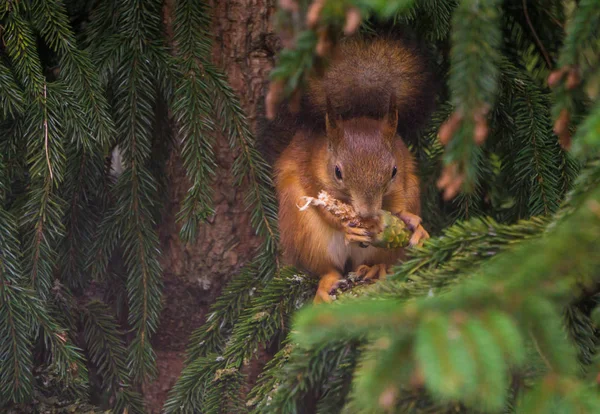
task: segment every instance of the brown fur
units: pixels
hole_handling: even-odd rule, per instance
[[[382,118],[386,113],[391,91],[396,95],[400,119],[398,125],[400,134],[407,128],[414,128],[421,124],[428,116],[434,103],[433,85],[432,76],[422,55],[399,39],[377,38],[368,40],[358,37],[346,38],[335,50],[326,72],[320,77],[315,76],[309,81],[306,108],[316,117],[325,113],[327,96],[331,99],[334,110],[344,119],[363,117]]]
[[[380,122],[366,118],[342,121],[346,136],[333,151],[329,149],[329,140],[326,135],[310,136],[303,132],[299,132],[277,162],[275,168],[276,186],[279,204],[279,218],[280,238],[285,261],[315,274],[324,274],[334,269],[343,272],[345,264],[333,264],[329,257],[328,248],[332,238],[343,231],[338,222],[325,211],[314,208],[304,211],[298,211],[302,196],[317,197],[320,190],[324,190],[336,198],[353,205],[356,210],[366,215],[380,208],[399,214],[404,211],[420,215],[419,185],[412,156],[402,141],[397,138],[393,140],[393,151],[385,150],[383,134],[372,133],[379,129]],[[355,262],[349,256],[353,269],[362,264],[393,263],[402,256],[402,249],[391,250],[369,248],[374,251],[367,261]],[[334,175],[334,159],[343,166],[343,184],[337,182]],[[391,180],[391,169],[395,164],[398,169],[396,177]]]
[[[396,214],[407,213],[420,214],[419,182],[415,172],[414,159],[397,133],[399,123],[429,115],[426,111],[422,114],[414,114],[422,95],[419,88],[426,88],[427,77],[419,57],[396,42],[377,39],[369,43],[359,40],[348,40],[339,49],[323,78],[313,79],[309,85],[307,101],[315,116],[323,119],[323,128],[300,127],[295,130],[292,140],[275,163],[275,181],[278,198],[280,239],[285,262],[322,277],[317,297],[326,295],[327,291],[348,267],[355,269],[362,265],[393,264],[403,257],[403,249],[362,248],[357,244],[343,245],[345,230],[325,209],[311,208],[303,212],[298,209],[302,196],[316,197],[322,189],[334,197],[353,206],[358,213],[365,217],[374,216],[381,208]],[[342,180],[336,178],[335,169],[337,165],[341,170]],[[392,179],[394,165],[398,170]]]
[[[325,73],[320,77],[316,74],[309,80],[308,91],[303,95],[299,113],[292,113],[289,109],[289,101],[280,103],[275,120],[270,121],[260,117],[258,124],[258,144],[263,155],[272,164],[289,144],[297,131],[302,130],[323,133],[325,129],[325,117],[326,97],[329,96],[334,110],[343,119],[366,117],[380,119],[386,112],[391,90],[396,94],[398,112],[397,133],[408,142],[415,142],[416,134],[428,118],[434,107],[438,82],[432,70],[433,67],[419,45],[404,36],[400,37],[387,35],[382,37],[368,38],[355,36],[342,40],[337,47]]]

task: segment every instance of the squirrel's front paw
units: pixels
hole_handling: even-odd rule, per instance
[[[422,245],[424,241],[430,237],[427,231],[421,226],[422,219],[418,216],[409,212],[403,211],[398,215],[400,219],[404,221],[409,229],[413,233],[409,241],[409,246]]]
[[[352,242],[357,243],[368,245],[372,242],[373,233],[369,231],[363,227],[357,227],[354,223],[350,223],[345,226],[345,239],[347,244]]]

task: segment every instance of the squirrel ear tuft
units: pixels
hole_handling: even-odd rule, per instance
[[[339,118],[334,109],[329,97],[326,97],[326,115],[325,113],[326,130],[327,138],[328,136],[330,146],[334,146],[338,144],[341,137],[341,133],[340,129]]]
[[[388,109],[386,114],[383,120],[383,130],[384,136],[393,142],[397,132],[398,120],[398,112],[396,100],[396,96],[394,92],[392,92],[389,99]]]

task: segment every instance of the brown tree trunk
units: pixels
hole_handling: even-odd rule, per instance
[[[164,287],[164,307],[158,332],[154,339],[159,371],[158,381],[144,388],[149,413],[159,413],[169,390],[175,382],[181,370],[190,333],[202,324],[209,306],[218,295],[222,287],[250,258],[260,242],[255,235],[250,225],[250,213],[244,209],[243,190],[234,186],[231,169],[236,154],[230,151],[225,137],[220,136],[215,148],[218,167],[214,184],[214,204],[216,213],[209,223],[201,226],[195,245],[185,245],[180,240],[178,234],[180,226],[174,221],[188,187],[181,161],[175,152],[170,156],[168,171],[170,199],[160,229],[163,256],[162,261]],[[213,3],[214,62],[226,71],[231,85],[238,94],[252,127],[256,124],[257,106],[264,98],[264,83],[272,66],[277,45],[272,27],[274,0],[218,0]],[[165,24],[169,29],[173,2],[167,0],[165,11]]]

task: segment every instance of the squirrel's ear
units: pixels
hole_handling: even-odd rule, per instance
[[[326,128],[326,133],[329,140],[330,145],[336,145],[341,137],[341,132],[339,128],[340,126],[339,119],[334,109],[329,97],[326,97],[326,112],[325,116]]]
[[[398,112],[396,100],[396,96],[394,92],[392,92],[389,101],[388,110],[383,120],[383,132],[385,137],[393,141],[396,135],[398,122]]]

